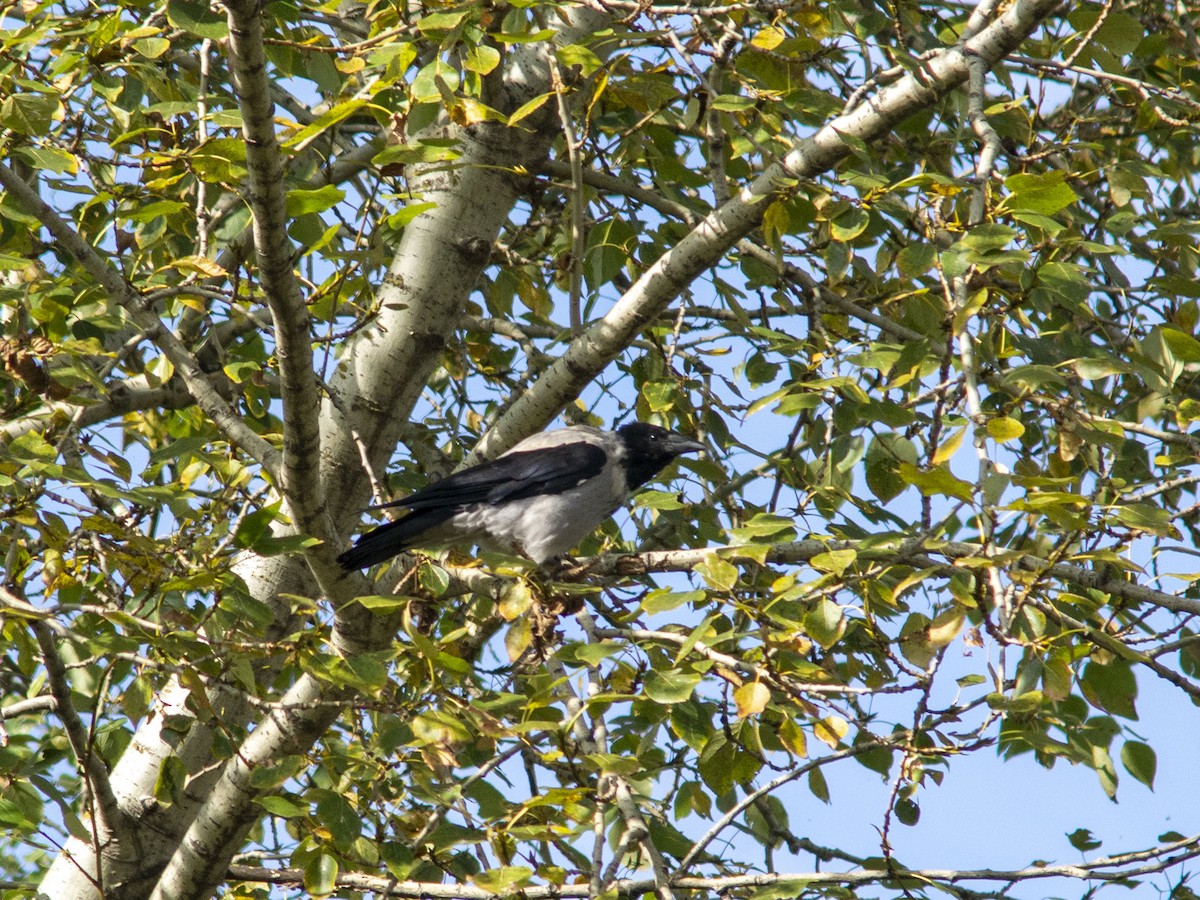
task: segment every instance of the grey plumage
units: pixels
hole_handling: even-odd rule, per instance
[[[611,433],[582,425],[540,433],[525,439],[497,459],[454,474],[411,495],[384,505],[409,509],[407,516],[364,533],[338,560],[345,570],[370,566],[412,548],[448,544],[476,544],[505,552],[516,552],[542,564],[569,551],[626,501],[630,494],[681,454],[700,451],[704,446],[672,431],[643,423],[631,423]]]

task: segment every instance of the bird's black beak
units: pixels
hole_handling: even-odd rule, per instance
[[[671,432],[665,442],[665,448],[671,453],[675,455],[679,455],[696,452],[704,452],[707,448],[702,444],[677,433]]]

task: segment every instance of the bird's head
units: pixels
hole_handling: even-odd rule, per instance
[[[675,458],[683,454],[704,451],[704,445],[675,432],[651,424],[636,422],[619,427],[617,433],[624,445],[627,476],[630,489],[637,487],[648,481]]]

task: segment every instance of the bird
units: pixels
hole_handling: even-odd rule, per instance
[[[338,562],[346,571],[369,567],[415,547],[470,544],[525,556],[540,566],[566,553],[627,501],[630,495],[680,455],[703,451],[704,445],[675,432],[647,423],[633,422],[611,431],[580,425],[539,433],[525,439],[498,458],[460,471],[417,492],[374,508],[402,507],[410,511],[405,516],[362,534],[352,548],[339,555]]]

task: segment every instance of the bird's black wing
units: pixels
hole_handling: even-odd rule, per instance
[[[458,472],[415,493],[375,508],[404,507],[412,511],[399,520],[382,525],[360,536],[353,547],[337,558],[346,571],[373,565],[421,544],[424,537],[466,507],[482,503],[492,505],[543,495],[559,494],[601,473],[607,461],[607,453],[597,445],[576,441],[534,450],[513,452],[486,463]]]
[[[536,496],[561,493],[601,473],[608,456],[600,446],[580,441],[526,451],[513,452],[477,466],[458,472],[415,493],[377,508],[401,506],[414,510],[457,508],[478,503],[494,504]]]

